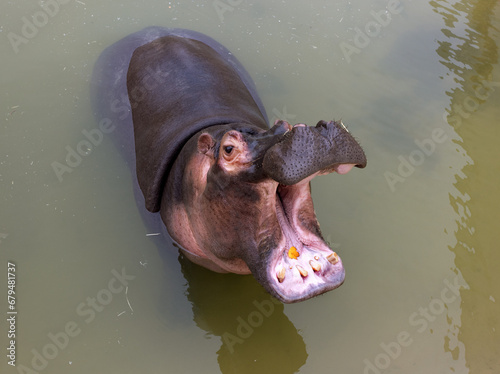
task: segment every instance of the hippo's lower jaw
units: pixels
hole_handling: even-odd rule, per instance
[[[266,240],[267,243],[277,243],[272,247],[262,252],[267,253],[266,266],[260,269],[265,271],[265,275],[255,277],[266,279],[260,282],[267,290],[282,302],[291,303],[302,301],[321,294],[338,287],[344,282],[345,272],[339,256],[328,247],[319,230],[319,226],[312,207],[312,200],[309,183],[314,175],[297,184],[290,186],[278,185],[276,193],[276,216],[281,232],[281,240]]]
[[[310,182],[315,176],[335,172],[345,174],[355,166],[362,168],[366,166],[366,158],[363,150],[341,122],[329,121],[319,121],[315,128],[300,124],[292,127],[284,121],[277,121],[276,125],[290,128],[281,140],[267,150],[263,159],[263,171],[276,183],[275,204],[273,204],[274,221],[266,220],[266,224],[280,229],[267,232],[269,237],[262,239],[259,251],[263,256],[260,268],[250,270],[265,288],[283,302],[289,303],[301,301],[339,287],[344,282],[345,274],[342,262],[337,254],[330,249],[322,237],[314,210],[310,190]]]

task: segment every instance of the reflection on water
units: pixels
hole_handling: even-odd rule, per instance
[[[220,336],[222,344],[217,352],[219,365],[222,373],[262,373],[266,372],[295,373],[306,362],[307,356],[305,343],[295,327],[283,312],[283,304],[270,296],[250,277],[243,277],[235,275],[216,274],[193,264],[185,258],[180,258],[183,274],[188,281],[187,296],[192,304],[195,323],[210,335]]]
[[[500,73],[498,67],[498,44],[500,40],[500,8],[497,0],[488,1],[430,2],[436,12],[443,16],[445,26],[442,30],[444,36],[437,51],[441,63],[449,69],[448,76],[458,84],[446,93],[451,97],[446,120],[464,140],[456,142],[470,156],[470,163],[457,175],[456,190],[450,194],[450,202],[457,215],[455,234],[456,243],[451,249],[456,255],[455,262],[470,288],[461,292],[462,302],[461,328],[459,338],[464,343],[467,367],[474,373],[494,373],[500,371],[500,334],[498,330],[500,315],[500,274],[497,269],[500,259],[498,248],[498,213],[500,206],[498,198],[490,198],[497,194],[500,183],[498,149],[500,130],[498,126],[500,94]],[[445,347],[451,351],[455,358],[458,354],[457,348],[452,349],[446,340]]]

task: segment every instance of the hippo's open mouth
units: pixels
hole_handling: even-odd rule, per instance
[[[313,210],[306,208],[312,200],[310,195],[309,178],[307,180],[291,186],[278,185],[276,196],[276,215],[282,234],[281,240],[268,258],[267,275],[268,284],[278,296],[280,300],[288,303],[297,302],[323,293],[338,287],[344,282],[345,272],[339,256],[329,248],[322,237]]]
[[[321,121],[315,128],[302,125],[294,126],[289,137],[272,147],[266,154],[263,164],[264,169],[271,178],[277,182],[275,207],[276,216],[281,232],[281,237],[274,240],[274,248],[267,252],[266,282],[271,292],[283,302],[290,303],[301,301],[339,287],[344,282],[345,272],[340,257],[331,250],[323,238],[314,211],[309,182],[316,176],[333,172],[345,175],[353,166],[362,167],[366,166],[366,158],[361,148],[343,125],[335,122],[328,123]]]

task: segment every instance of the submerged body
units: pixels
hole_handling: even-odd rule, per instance
[[[301,301],[342,285],[345,275],[341,260],[328,246],[322,237],[314,211],[310,190],[310,180],[318,175],[333,172],[344,174],[354,166],[365,167],[366,159],[362,149],[341,123],[321,121],[314,127],[278,121],[269,129],[264,108],[246,71],[228,50],[207,36],[187,30],[148,28],[118,42],[106,50],[97,62],[93,79],[99,114],[117,122],[118,145],[131,165],[141,192],[135,196],[155,217],[159,215],[169,234],[190,260],[214,271],[253,275],[271,294],[284,302]],[[119,103],[126,104],[124,97],[129,99],[129,111],[118,111]]]

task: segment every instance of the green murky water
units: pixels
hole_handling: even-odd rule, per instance
[[[2,373],[257,373],[500,373],[499,181],[500,101],[500,4],[496,1],[309,1],[130,1],[114,2],[46,0],[39,5],[36,1],[1,3],[0,8],[1,89],[0,166],[0,340]],[[150,25],[189,28],[209,34],[232,50],[252,74],[270,117],[313,124],[321,119],[342,118],[367,151],[368,167],[343,176],[329,175],[313,181],[313,194],[323,234],[342,257],[348,275],[344,286],[323,296],[295,305],[275,304],[251,277],[214,274],[179,260],[173,247],[158,251],[142,222],[135,206],[129,171],[114,149],[108,134],[59,181],[51,165],[65,160],[68,147],[75,148],[97,124],[90,107],[89,80],[95,59],[105,47],[126,35]],[[8,308],[8,262],[15,263],[15,326]],[[15,340],[15,367],[8,365],[10,340]]]

